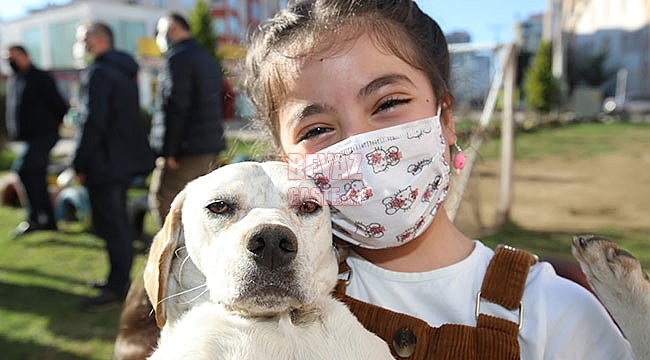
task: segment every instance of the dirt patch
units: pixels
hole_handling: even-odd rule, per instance
[[[650,138],[646,149],[623,154],[603,154],[579,160],[566,160],[558,156],[545,158],[537,161],[516,161],[514,167],[513,194],[510,218],[527,229],[545,231],[567,231],[592,232],[605,228],[650,229]],[[485,160],[475,164],[467,189],[457,215],[456,224],[469,235],[476,237],[494,225],[499,184],[499,160]]]

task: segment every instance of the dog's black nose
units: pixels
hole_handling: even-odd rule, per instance
[[[249,236],[247,244],[247,248],[251,253],[257,263],[270,269],[278,268],[287,265],[295,258],[298,247],[297,239],[295,233],[285,226],[277,225],[265,225],[254,230]]]

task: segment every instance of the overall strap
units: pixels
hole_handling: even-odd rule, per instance
[[[481,299],[498,304],[510,310],[523,311],[521,301],[529,268],[536,260],[535,256],[527,252],[500,245],[488,267],[481,290],[477,296],[477,327],[455,324],[445,324],[437,328],[431,327],[423,320],[376,306],[345,295],[346,280],[339,280],[334,295],[346,304],[364,326],[387,342],[393,355],[398,359],[511,359],[520,359],[518,333],[521,325],[521,316],[519,324],[480,312]]]

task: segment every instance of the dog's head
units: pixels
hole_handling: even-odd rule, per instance
[[[145,271],[145,287],[155,309],[158,325],[162,328],[167,312],[165,299],[174,295],[169,293],[170,286],[178,289],[178,278],[192,284],[205,283],[211,301],[246,316],[267,316],[302,308],[306,309],[320,297],[330,293],[336,283],[337,263],[332,241],[329,211],[318,188],[308,179],[296,179],[295,173],[290,173],[288,165],[281,162],[245,162],[225,166],[190,182],[174,200],[163,227],[154,239]],[[184,247],[190,260],[177,257]],[[184,268],[188,268],[184,275],[174,274]]]

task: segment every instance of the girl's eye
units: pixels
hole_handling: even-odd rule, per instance
[[[390,98],[385,101],[379,104],[379,105],[376,110],[372,113],[374,115],[380,112],[393,108],[402,104],[406,104],[410,102],[412,100],[408,98]]]
[[[319,126],[310,129],[305,132],[298,138],[298,142],[300,142],[308,139],[312,137],[332,131],[332,128],[331,128]]]

